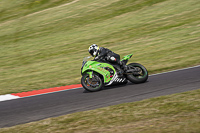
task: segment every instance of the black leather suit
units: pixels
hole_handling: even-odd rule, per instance
[[[113,64],[117,64],[120,65],[120,55],[117,54],[106,48],[102,47],[99,48],[98,56],[94,58],[96,59],[94,60],[103,59],[104,59]]]

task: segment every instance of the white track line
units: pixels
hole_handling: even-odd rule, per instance
[[[188,69],[200,67],[200,65],[196,66],[180,69],[174,70],[166,72],[159,73],[150,75],[148,76],[156,76],[157,75],[169,73],[178,71],[187,70]]]
[[[5,94],[7,95],[0,95],[0,101],[3,101],[15,99],[21,98],[20,97],[9,94]]]

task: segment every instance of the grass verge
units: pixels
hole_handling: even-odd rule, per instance
[[[129,62],[137,62],[143,64],[148,70],[150,74],[160,72],[181,68],[192,66],[200,64],[200,24],[200,2],[196,0],[129,0],[125,2],[122,0],[82,0],[66,5],[73,0],[40,0],[36,1],[32,0],[28,2],[24,0],[13,2],[8,0],[1,1],[0,40],[0,95],[41,89],[72,84],[80,83],[80,68],[83,57],[90,55],[87,50],[90,44],[96,43],[101,46],[106,47],[123,56],[133,53],[134,55]]]
[[[0,133],[40,133],[44,132],[71,133],[103,133],[101,132],[110,133],[116,132],[119,133],[126,133],[130,132],[141,133],[164,133],[168,132],[173,133],[196,133],[200,132],[200,89],[197,90],[176,94],[165,96],[158,97],[136,102],[130,103],[126,103],[118,105],[82,112],[75,113],[54,118],[45,119],[37,122],[33,122],[8,128],[4,128],[0,129]]]

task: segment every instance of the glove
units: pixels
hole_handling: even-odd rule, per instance
[[[98,60],[99,59],[98,56],[94,58],[94,60]]]

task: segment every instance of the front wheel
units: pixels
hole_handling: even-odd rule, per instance
[[[102,80],[100,76],[99,75],[94,73],[91,79],[89,76],[89,74],[84,74],[81,79],[81,83],[84,89],[86,89],[88,91],[93,92],[98,91],[102,89],[104,85]]]
[[[148,78],[148,72],[146,68],[142,65],[138,63],[130,63],[129,65],[128,63],[128,68],[134,71],[132,72],[134,73],[128,74],[127,75],[127,79],[133,83],[137,83],[135,84],[146,82],[146,81]]]

